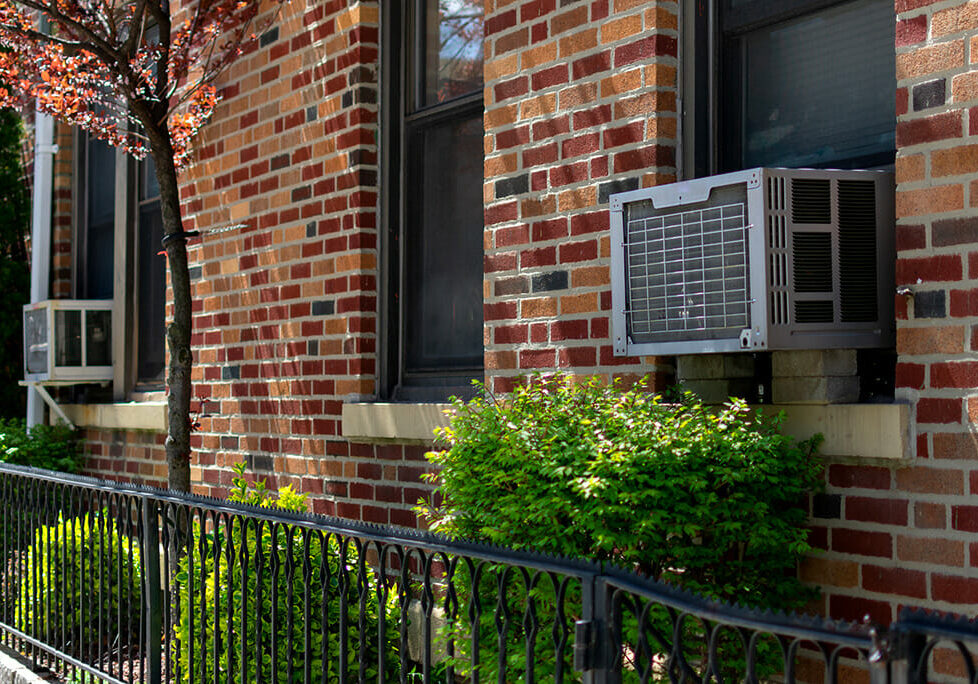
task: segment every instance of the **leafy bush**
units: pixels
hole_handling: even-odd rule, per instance
[[[803,606],[814,593],[795,578],[798,559],[811,550],[806,527],[808,494],[820,485],[820,468],[812,457],[815,441],[799,443],[779,432],[780,418],[766,418],[737,400],[719,409],[709,409],[687,394],[680,403],[668,404],[640,389],[602,386],[597,380],[579,382],[559,377],[535,377],[501,401],[489,395],[464,403],[456,400],[450,426],[439,433],[447,448],[429,454],[442,503],[422,508],[434,529],[450,536],[480,540],[513,548],[613,562],[707,596],[758,607],[788,610]],[[510,665],[515,673],[523,668],[518,654]],[[485,664],[482,676],[494,677],[492,662]],[[547,605],[548,596],[536,596],[536,605]]]
[[[24,419],[0,419],[0,461],[9,463],[65,472],[76,472],[81,468],[82,458],[75,432],[64,425],[36,425],[28,432]]]
[[[378,626],[385,619],[385,671],[397,672],[399,638],[397,592],[392,590],[382,606],[374,589],[368,590],[363,604],[364,629],[360,630],[361,602],[356,580],[363,560],[355,544],[311,533],[307,548],[299,528],[290,536],[283,526],[262,525],[260,537],[254,525],[237,521],[225,528],[204,533],[202,554],[200,550],[201,526],[193,524],[193,551],[180,560],[176,581],[180,595],[180,615],[177,630],[182,681],[238,681],[243,634],[245,645],[245,674],[241,681],[258,681],[259,668],[262,681],[286,681],[291,668],[292,680],[302,681],[306,659],[317,682],[322,674],[331,682],[340,682],[335,663],[339,640],[340,597],[345,591],[348,643],[347,672],[358,673],[360,662],[359,646],[364,642],[367,679],[377,680]],[[285,486],[274,496],[262,482],[249,484],[243,476],[244,464],[238,464],[229,500],[290,511],[306,511],[306,497]],[[264,562],[261,575],[253,562],[243,587],[239,561],[230,568],[224,552],[229,540],[236,555],[245,544],[252,559],[260,547]],[[303,569],[306,556],[311,573],[308,622],[304,617],[306,584]],[[277,664],[273,667],[271,654],[273,635],[278,646]],[[295,577],[289,582],[285,569],[290,562],[295,564]],[[346,569],[349,584],[341,589],[341,567]],[[275,578],[270,568],[277,560],[280,570]],[[218,674],[213,671],[215,648],[218,661]],[[215,610],[219,613],[215,643]],[[323,659],[323,648],[328,649],[326,663]],[[325,607],[318,598],[328,596]]]
[[[43,636],[47,634],[60,638],[63,620],[66,640],[60,645],[68,651],[97,643],[100,633],[105,640],[103,644],[134,643],[138,640],[141,599],[141,564],[138,542],[124,535],[125,526],[103,511],[67,520],[61,517],[55,524],[40,527],[36,530],[23,567],[15,610],[17,627],[30,634]]]

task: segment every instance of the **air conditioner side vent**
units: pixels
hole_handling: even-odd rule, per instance
[[[832,323],[834,315],[834,308],[832,300],[817,300],[815,301],[805,300],[795,302],[795,322],[801,324]]]
[[[794,291],[798,293],[827,292],[832,292],[832,247],[831,234],[826,232],[794,232],[793,237],[793,257]]]
[[[829,224],[831,220],[831,181],[827,179],[794,178],[791,183],[791,205],[792,221],[797,224]]]
[[[846,322],[864,322],[876,320],[879,314],[878,305],[876,249],[876,227],[877,223],[875,183],[870,181],[839,180],[838,185],[838,200],[840,295],[841,321]]]

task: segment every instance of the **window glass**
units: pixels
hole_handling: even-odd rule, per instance
[[[160,254],[163,231],[159,192],[152,160],[148,157],[139,164],[139,213],[136,239],[137,245],[136,277],[138,298],[137,307],[137,380],[144,383],[161,383],[163,378],[165,331],[165,314],[166,258]]]
[[[481,89],[483,80],[483,0],[425,0],[424,72],[425,90],[424,104],[429,105],[447,101],[477,90]]]
[[[408,309],[405,368],[407,372],[452,368],[479,368],[482,364],[482,252],[483,209],[482,204],[482,161],[483,127],[481,111],[476,116],[439,123],[414,132],[409,155],[420,168],[420,177],[425,179],[409,201],[409,214],[414,220],[415,229],[410,232],[405,284],[405,299]]]
[[[93,137],[88,137],[86,146],[85,191],[86,211],[84,245],[83,279],[80,296],[89,299],[111,299],[113,295],[114,222],[115,200],[115,150],[106,143]]]
[[[864,167],[893,162],[895,109],[894,11],[891,0],[857,0],[748,33],[742,38],[742,92],[744,117],[742,167],[769,166],[831,166]]]

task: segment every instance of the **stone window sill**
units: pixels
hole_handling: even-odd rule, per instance
[[[786,405],[764,406],[767,413],[785,412],[784,432],[803,440],[819,432],[825,437],[818,452],[826,460],[899,464],[912,460],[914,444],[910,431],[909,406],[905,404],[847,404],[843,405]],[[448,418],[444,412],[451,404],[373,403],[349,403],[343,405],[342,416],[343,436],[353,441],[372,442],[432,443],[434,427],[448,426]]]
[[[166,432],[168,428],[166,401],[137,402],[102,404],[75,404],[61,405],[64,412],[76,426],[101,429],[122,430],[138,430],[158,432]]]

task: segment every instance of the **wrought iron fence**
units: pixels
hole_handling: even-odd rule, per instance
[[[431,534],[235,504],[0,464],[0,633],[5,644],[29,655],[36,665],[70,681],[147,682],[611,682],[847,679],[856,671],[874,681],[926,681],[934,673],[976,678],[973,653],[978,631],[970,621],[912,612],[886,630],[807,617],[770,614],[711,602],[631,573],[581,560],[558,559],[440,538]]]

